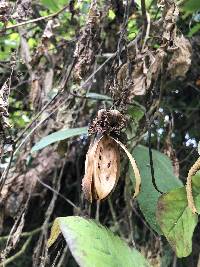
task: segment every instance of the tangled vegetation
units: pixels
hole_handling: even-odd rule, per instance
[[[200,263],[200,246],[198,216],[200,212],[200,149],[198,145],[200,137],[200,3],[196,0],[56,0],[0,0],[0,176],[0,266],[17,267],[25,266],[42,267],[46,266],[117,267],[198,267]]]

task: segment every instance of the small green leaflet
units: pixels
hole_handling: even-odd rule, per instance
[[[184,2],[183,6],[183,10],[190,13],[197,12],[200,8],[200,2],[197,0],[188,0]]]
[[[121,239],[117,236],[111,231],[95,221],[86,219],[76,216],[71,216],[67,217],[61,217],[56,219],[52,228],[51,235],[48,242],[51,246],[55,241],[60,233],[62,233],[73,256],[77,262],[80,267],[107,267],[105,266],[114,267],[150,267],[150,265],[143,255],[139,253],[136,249],[132,249]]]
[[[39,142],[34,145],[31,151],[32,152],[38,151],[39,150],[51,144],[68,138],[84,134],[87,134],[88,128],[89,127],[82,127],[78,128],[68,129],[63,129],[53,133],[49,135],[42,138]]]
[[[94,99],[95,100],[99,100],[112,101],[112,98],[106,95],[94,93],[90,92],[91,93],[87,93],[86,96],[88,98]]]

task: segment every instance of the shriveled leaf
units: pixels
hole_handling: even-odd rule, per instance
[[[177,37],[175,38],[174,43],[175,49],[172,57],[168,65],[168,70],[170,74],[173,78],[180,77],[184,77],[188,70],[191,64],[191,54],[192,50],[190,42],[182,35],[183,36]]]
[[[144,51],[138,54],[137,55],[134,59],[135,63],[133,70],[131,74],[131,85],[129,95],[128,97],[130,102],[134,97],[135,96],[140,95],[144,95],[146,92],[157,78],[160,72],[162,65],[162,63],[166,54],[161,48],[158,48],[156,52],[157,53],[154,53],[149,50]],[[129,71],[128,64],[126,63],[121,66],[121,67],[118,72],[117,77],[118,83],[121,89],[122,88],[126,86],[126,82],[129,76]]]
[[[185,187],[184,187],[173,190],[168,193],[161,196],[158,202],[157,220],[165,236],[172,247],[176,253],[177,257],[185,257],[189,255],[192,251],[192,238],[194,230],[198,221],[197,214],[193,214],[188,205],[186,191]],[[195,202],[198,212],[200,212],[200,171],[193,177],[193,189]]]
[[[150,225],[156,232],[161,233],[160,228],[156,221],[156,216],[157,202],[160,194],[154,187],[152,182],[151,171],[149,161],[149,155],[148,148],[143,146],[138,145],[134,150],[133,155],[137,163],[138,167],[140,171],[142,181],[141,184],[141,190],[139,195],[137,198],[140,208],[145,218]],[[165,155],[156,150],[152,150],[153,156],[154,168],[156,184],[159,190],[163,192],[167,192],[175,188],[182,186],[182,182],[174,176],[173,171],[173,167],[169,158]],[[130,178],[135,181],[134,175],[130,166],[129,169]]]
[[[97,196],[98,199],[101,200],[105,198],[110,194],[117,184],[120,172],[120,157],[117,141],[106,135],[99,141],[96,151],[96,152],[93,158],[94,166],[94,188],[96,192]]]
[[[67,129],[63,129],[59,131],[53,133],[49,135],[42,138],[39,142],[34,145],[31,151],[32,152],[38,151],[39,150],[51,144],[68,138],[84,134],[87,134],[88,128],[86,127],[81,127],[79,128]]]
[[[103,267],[107,266],[112,267],[146,267],[150,266],[146,259],[135,249],[129,248],[125,242],[121,240],[118,236],[115,236],[112,232],[93,220],[87,220],[83,218],[76,216],[72,216],[66,217],[57,218],[57,221],[59,224],[60,229],[70,249],[72,254],[80,267],[95,267],[93,266]]]

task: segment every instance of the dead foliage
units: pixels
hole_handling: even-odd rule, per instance
[[[10,92],[10,79],[8,79],[3,85],[1,89],[0,90],[0,158],[6,152],[5,150],[9,150],[9,144],[12,144],[12,138],[10,134],[9,130],[11,127],[11,126],[8,119],[9,119],[8,106],[9,108],[9,101],[8,103]]]
[[[125,1],[109,1],[101,6],[95,0],[91,2],[85,23],[82,27],[77,26],[76,16],[79,16],[80,10],[76,10],[75,1],[69,1],[67,12],[71,13],[70,27],[75,28],[74,39],[69,41],[59,37],[59,31],[62,20],[56,15],[47,20],[17,28],[20,38],[19,57],[23,66],[20,65],[26,76],[27,82],[26,86],[22,87],[24,106],[30,113],[31,123],[21,136],[20,132],[16,134],[16,148],[20,147],[7,170],[6,180],[0,193],[0,232],[9,232],[5,228],[7,220],[12,220],[13,225],[1,256],[4,262],[18,245],[24,230],[27,226],[26,217],[30,203],[37,195],[40,203],[36,208],[41,211],[44,218],[40,218],[40,236],[36,237],[33,243],[33,248],[32,266],[45,266],[48,262],[50,255],[47,248],[48,230],[52,219],[59,214],[77,213],[76,204],[80,206],[84,215],[91,216],[93,210],[83,198],[82,191],[86,199],[92,202],[103,200],[100,205],[106,204],[109,208],[107,213],[102,215],[102,220],[115,228],[128,243],[134,244],[133,218],[134,214],[134,223],[142,225],[145,235],[150,235],[149,240],[144,248],[146,254],[156,266],[160,263],[161,253],[160,239],[154,234],[144,222],[136,203],[131,201],[132,187],[126,180],[128,162],[132,167],[135,175],[134,198],[139,194],[141,182],[140,172],[134,159],[126,146],[127,138],[124,132],[129,126],[128,118],[125,114],[130,105],[134,105],[135,97],[139,99],[145,107],[145,115],[150,116],[150,127],[157,115],[162,88],[161,75],[164,82],[169,78],[185,77],[191,63],[191,46],[189,42],[177,29],[176,24],[179,12],[173,0],[163,0],[157,1],[158,5],[162,12],[160,18],[151,21],[147,11],[146,18],[146,24],[135,39],[129,43],[126,34],[126,14]],[[88,137],[84,136],[68,141],[61,142],[34,154],[29,153],[31,148],[40,138],[60,129],[84,126],[89,124],[88,134],[91,139],[90,145],[87,152]],[[6,149],[4,145],[10,142],[8,115],[8,101],[11,81],[7,79],[0,90],[0,115],[1,153]],[[39,9],[35,1],[22,0],[15,2],[15,7],[12,11],[12,18],[20,22],[29,19]],[[88,102],[86,92],[93,91],[93,85],[99,94],[105,94],[104,85],[107,81],[109,72],[111,77],[108,89],[114,103],[104,101]],[[138,124],[137,134],[134,140],[130,139],[131,150],[140,141],[149,128],[144,117]],[[170,133],[166,140],[166,152],[174,162],[174,173],[178,176],[179,169],[178,162],[171,139]],[[10,15],[10,6],[7,1],[0,1],[0,20],[6,22]],[[39,27],[40,31],[35,33],[36,38],[40,38],[34,50],[30,49],[29,38],[32,28]],[[191,188],[191,173],[188,173],[188,203],[194,211],[194,206]],[[114,7],[116,18],[111,23],[106,16],[110,6]],[[69,211],[64,202],[70,203],[73,211]],[[97,219],[100,212],[97,207],[95,215]],[[93,112],[97,112],[96,118],[92,120]],[[122,165],[123,153],[127,156]],[[143,249],[142,241],[136,244]],[[52,192],[46,199],[48,189]],[[98,82],[91,81],[95,76]],[[33,219],[29,213],[29,222]],[[72,198],[69,202],[67,193]],[[130,6],[130,11],[136,11]],[[15,88],[16,79],[12,86]],[[85,160],[85,174],[83,164]],[[107,200],[111,195],[115,188],[114,194]],[[32,240],[32,234],[28,240]],[[20,95],[16,93],[17,99]],[[102,34],[106,35],[105,40]]]
[[[153,88],[159,77],[165,70],[166,66],[168,65],[167,69],[170,75],[174,78],[178,76],[185,76],[191,64],[191,47],[188,40],[184,37],[179,35],[176,26],[176,22],[178,17],[179,11],[175,3],[169,0],[158,1],[158,5],[162,10],[162,15],[160,19],[152,23],[152,26],[150,20],[148,21],[149,25],[145,34],[145,43],[138,42],[137,46],[130,46],[128,49],[128,62],[120,66],[117,73],[116,80],[111,88],[114,99],[116,99],[117,103],[121,102],[121,105],[131,102],[135,96],[139,96],[144,95]],[[160,46],[156,49],[151,49],[156,42]],[[172,53],[170,61],[169,53]]]
[[[98,6],[97,1],[93,0],[91,2],[91,3],[86,22],[85,26],[82,28],[79,34],[79,38],[74,52],[74,56],[76,59],[76,63],[74,68],[73,77],[76,82],[80,83],[81,81],[91,69],[92,66],[95,60],[95,56],[100,46],[99,42],[100,40],[100,24],[102,13],[98,8]]]

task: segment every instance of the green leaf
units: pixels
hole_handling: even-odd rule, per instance
[[[67,0],[41,0],[41,4],[42,4],[46,7],[52,12],[56,12],[58,11],[66,5],[67,5],[69,1]]]
[[[188,34],[188,37],[191,37],[195,34],[200,30],[200,23],[197,24],[191,28]]]
[[[145,113],[144,107],[143,106],[139,106],[135,105],[136,106],[131,106],[128,110],[128,114],[130,114],[133,120],[137,122],[140,120],[141,120]]]
[[[176,253],[177,257],[187,257],[192,251],[192,238],[194,230],[198,221],[197,215],[192,213],[188,206],[187,197],[185,187],[182,187],[169,192],[169,193],[163,195],[159,198],[158,205],[157,216],[157,220],[163,232],[169,243],[172,247]],[[198,212],[200,211],[200,171],[193,178],[193,193],[195,202]]]
[[[116,15],[112,9],[109,9],[108,13],[108,17],[110,20],[114,20],[116,16]]]
[[[58,11],[59,10],[59,6],[57,5],[57,1],[53,0],[41,0],[41,3],[49,9],[54,12]]]
[[[39,142],[34,145],[31,151],[32,152],[38,151],[39,150],[51,144],[68,138],[83,134],[87,134],[88,128],[89,127],[80,127],[82,128],[64,129],[60,130],[42,138]]]
[[[194,0],[187,0],[184,5],[183,8],[184,11],[190,12],[192,13],[197,11],[200,10],[200,1]]]
[[[53,229],[57,231],[53,234],[54,239],[58,234],[57,227],[59,226],[62,233],[67,243],[72,254],[80,267],[103,267],[107,266],[112,267],[146,267],[150,266],[146,259],[135,249],[129,248],[127,244],[109,230],[93,220],[89,220],[76,216],[72,216],[68,217],[62,217],[56,219],[56,228]]]
[[[149,7],[151,4],[152,0],[147,0],[145,1],[146,7],[146,8],[150,8]],[[135,2],[139,7],[140,9],[141,7],[141,1],[139,0],[135,0]]]
[[[152,183],[151,171],[149,161],[149,155],[148,148],[143,146],[137,146],[134,150],[133,155],[137,163],[141,175],[142,181],[141,186],[141,190],[137,198],[140,208],[146,220],[150,225],[156,232],[161,234],[160,226],[157,224],[156,217],[157,202],[160,195],[161,195],[154,187]],[[155,176],[156,184],[159,190],[163,192],[167,192],[175,188],[182,186],[182,183],[178,178],[174,176],[173,172],[173,168],[170,159],[165,155],[156,150],[152,150]],[[134,181],[134,175],[131,168],[129,168],[130,178]]]
[[[88,93],[87,92],[86,97],[89,98],[97,100],[103,100],[112,101],[112,98],[106,95],[94,93],[90,92],[92,93]]]

